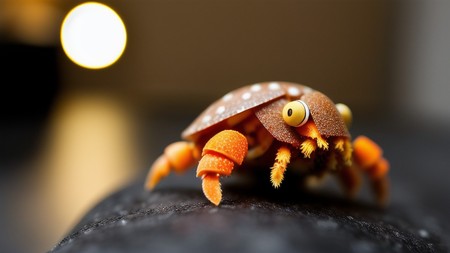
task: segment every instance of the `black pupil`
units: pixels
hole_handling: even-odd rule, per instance
[[[290,117],[292,114],[292,110],[290,107],[287,112],[288,116]]]

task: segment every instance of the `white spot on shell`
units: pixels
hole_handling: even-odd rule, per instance
[[[289,87],[288,90],[288,94],[293,97],[299,96],[300,94],[300,90],[296,87]]]
[[[225,111],[225,107],[223,106],[221,106],[217,108],[215,112],[217,113],[215,114],[221,114]]]
[[[242,95],[242,99],[247,100],[251,98],[251,93],[247,92],[243,94]]]
[[[272,90],[276,90],[280,89],[280,85],[276,82],[273,82],[269,84],[269,89]]]
[[[211,120],[211,116],[210,115],[206,115],[202,118],[202,122],[205,123],[209,122]]]
[[[259,84],[256,84],[252,85],[250,89],[252,90],[250,91],[257,92],[261,90],[261,85]]]
[[[226,93],[228,94],[224,95],[222,99],[224,100],[222,101],[228,101],[232,99],[233,98],[233,94],[231,93]]]

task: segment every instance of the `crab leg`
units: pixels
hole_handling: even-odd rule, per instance
[[[345,164],[349,167],[352,165],[352,154],[353,150],[352,145],[349,139],[347,138],[341,137],[339,137],[334,140],[335,147],[336,151],[337,149],[341,154]]]
[[[388,196],[388,187],[389,187],[387,175],[390,166],[388,162],[382,155],[382,149],[374,142],[368,138],[364,136],[360,136],[354,140],[353,145],[353,156],[355,161],[360,168],[368,175],[370,179],[372,184],[372,188],[375,194],[377,201],[380,205],[386,204]]]
[[[190,168],[198,161],[199,153],[198,149],[195,147],[193,143],[185,142],[176,142],[169,145],[165,148],[164,152],[153,164],[147,176],[146,184],[146,188],[150,190],[154,188],[159,182],[163,178],[169,175],[171,170],[173,170],[176,172],[183,172]]]
[[[284,178],[284,174],[288,165],[290,161],[291,155],[289,148],[283,146],[278,149],[274,165],[271,169],[271,182],[274,188],[278,188],[281,184],[281,183]]]
[[[353,166],[347,166],[342,169],[338,175],[339,178],[343,189],[345,190],[346,195],[350,198],[354,198],[356,195],[361,186],[362,182],[361,173]]]
[[[235,164],[241,165],[248,151],[248,143],[246,137],[237,131],[231,130],[224,130],[212,137],[205,145],[202,152],[202,157],[197,168],[197,177],[202,177],[202,187],[204,194],[213,204],[218,205],[220,204],[222,197],[221,189],[219,179],[220,176],[230,176]]]
[[[317,147],[324,150],[328,150],[329,146],[328,142],[321,136],[317,128],[313,122],[309,121],[304,125],[299,128],[296,129],[299,134],[303,136],[310,137],[307,139],[301,144],[300,149],[303,154],[305,158],[310,158],[310,155],[315,151]]]

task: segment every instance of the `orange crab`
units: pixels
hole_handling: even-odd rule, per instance
[[[342,183],[344,189],[349,196],[355,196],[361,183],[360,172],[365,172],[372,183],[372,187],[379,204],[385,204],[388,196],[388,177],[389,164],[382,154],[382,148],[365,136],[358,137],[352,143],[348,128],[352,117],[350,109],[343,104],[335,104],[325,95],[306,86],[287,82],[265,82],[242,87],[227,94],[209,106],[181,135],[185,140],[168,145],[162,155],[153,163],[147,177],[146,188],[153,189],[161,179],[165,177],[172,171],[183,172],[198,163],[196,175],[202,179],[202,189],[207,199],[218,206],[223,198],[219,180],[221,176],[229,176],[235,167],[244,166],[247,162],[270,168],[270,179],[273,187],[279,188],[286,172],[290,163],[293,171],[303,166],[307,168],[302,170],[305,175],[321,176],[328,172],[334,172]],[[270,154],[274,156],[270,165],[261,158]]]

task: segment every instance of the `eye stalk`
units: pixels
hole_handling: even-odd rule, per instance
[[[336,104],[336,107],[344,121],[348,129],[350,127],[352,120],[352,113],[350,109],[347,105],[341,103],[337,103],[339,104]]]
[[[305,102],[301,100],[297,100],[289,102],[285,105],[282,111],[282,115],[285,122],[289,125],[294,127],[298,127],[301,126],[307,122],[310,114],[309,109]]]

